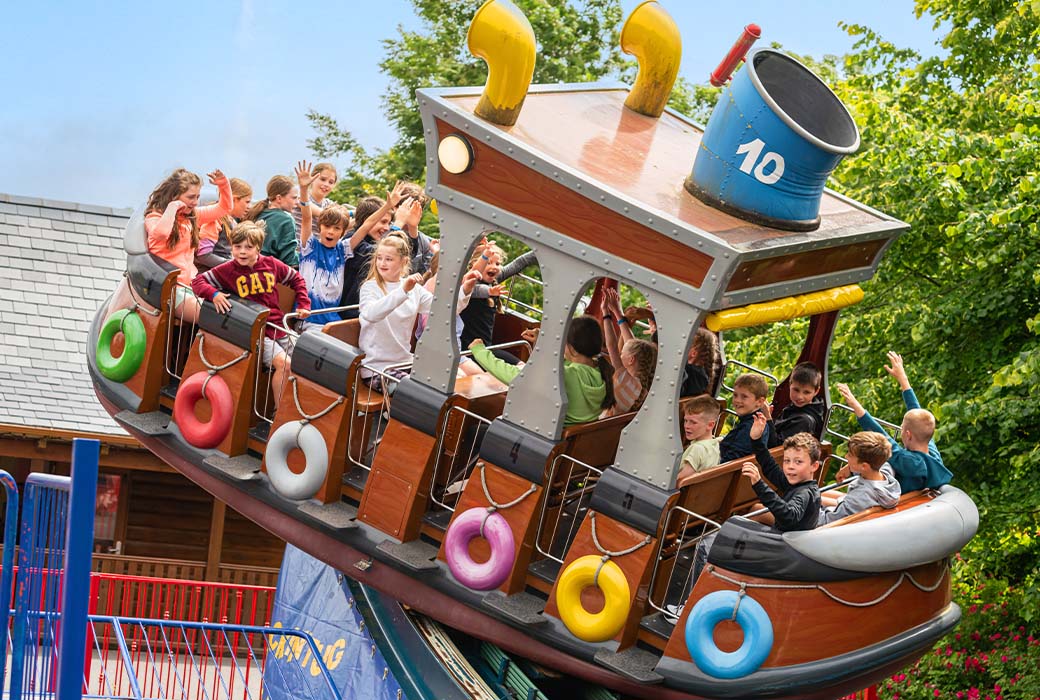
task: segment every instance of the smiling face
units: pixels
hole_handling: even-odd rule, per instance
[[[184,216],[188,216],[193,213],[199,202],[201,189],[201,185],[193,185],[183,192],[177,199],[186,205],[179,211],[179,215]]]
[[[376,252],[373,263],[378,273],[384,282],[396,282],[400,281],[405,259],[392,248],[384,245],[379,247]]]
[[[807,384],[799,383],[792,381],[789,385],[789,395],[792,404],[798,407],[803,407],[809,404],[815,397],[819,390],[818,388]]]
[[[685,437],[691,441],[697,441],[706,439],[711,437],[715,424],[715,420],[708,420],[703,414],[695,413],[687,413],[684,417],[683,424]]]
[[[391,216],[388,212],[376,222],[368,235],[375,240],[381,240],[386,234],[389,231],[391,223]]]
[[[812,479],[819,462],[813,462],[808,450],[798,447],[789,447],[784,450],[782,470],[789,483],[796,484],[807,481]]]
[[[316,201],[322,201],[334,187],[336,183],[336,175],[334,171],[326,169],[316,175],[314,181],[310,184],[310,189]]]
[[[232,256],[237,263],[246,267],[253,267],[258,260],[260,249],[247,239],[238,243],[232,243]]]
[[[343,228],[336,226],[320,225],[319,230],[319,242],[324,246],[328,248],[334,248],[342,238],[345,232]]]
[[[739,416],[749,415],[760,409],[765,403],[765,398],[756,397],[747,387],[737,385],[734,389],[731,399],[731,405],[734,412]]]

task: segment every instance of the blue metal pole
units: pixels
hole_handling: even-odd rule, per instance
[[[85,656],[89,590],[100,444],[98,440],[77,438],[73,440],[71,471],[72,483],[69,505],[69,516],[66,522],[64,583],[62,593],[62,620],[58,650],[57,689],[56,700],[81,700],[83,685],[83,660]]]
[[[0,617],[0,661],[0,691],[5,687],[5,682],[8,634],[13,580],[13,566],[18,534],[18,507],[19,495],[17,483],[8,472],[0,470],[0,480],[6,493],[6,505],[3,547],[2,570],[0,570]]]

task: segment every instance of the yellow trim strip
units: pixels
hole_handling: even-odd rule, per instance
[[[725,310],[709,314],[705,322],[706,328],[715,332],[759,325],[819,314],[843,308],[860,302],[864,297],[864,293],[858,283],[800,295]]]

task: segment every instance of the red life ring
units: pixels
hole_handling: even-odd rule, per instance
[[[224,439],[231,427],[234,400],[227,384],[219,375],[210,375],[206,372],[197,372],[181,384],[177,391],[173,411],[173,418],[185,440],[194,446],[203,449],[215,448]],[[205,397],[211,404],[211,418],[207,423],[196,419],[195,410],[196,403],[203,398],[203,387],[205,383]]]

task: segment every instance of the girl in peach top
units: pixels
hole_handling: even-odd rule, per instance
[[[202,181],[197,175],[182,168],[176,170],[153,191],[146,206],[145,227],[150,252],[174,265],[180,270],[175,298],[175,309],[182,320],[193,323],[198,322],[199,304],[189,289],[196,272],[194,257],[199,241],[200,227],[211,223],[228,214],[232,207],[233,197],[229,181],[219,169],[208,174],[209,182],[219,189],[219,201],[213,205],[198,207]]]

